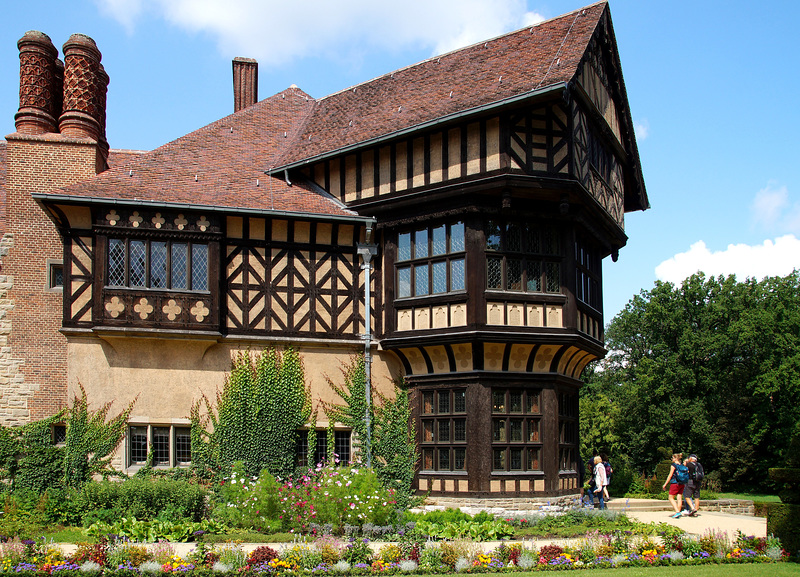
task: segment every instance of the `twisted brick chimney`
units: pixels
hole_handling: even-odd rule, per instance
[[[242,57],[235,57],[232,63],[233,71],[234,107],[234,112],[237,112],[254,104],[258,101],[257,88],[258,90],[258,64],[256,60]]]

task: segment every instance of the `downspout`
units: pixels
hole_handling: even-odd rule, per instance
[[[372,408],[371,397],[371,364],[372,360],[371,347],[372,336],[371,329],[371,258],[377,255],[377,245],[371,242],[376,221],[374,219],[366,224],[365,243],[357,245],[357,251],[363,260],[362,268],[365,272],[364,312],[365,316],[364,350],[365,364],[365,389],[366,405],[365,414],[366,436],[364,449],[367,467],[372,467],[371,434],[371,412]]]

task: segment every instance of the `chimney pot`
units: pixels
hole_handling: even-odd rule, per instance
[[[233,77],[234,103],[234,112],[237,112],[254,104],[258,101],[258,64],[256,60],[248,58],[236,57],[232,61]]]
[[[18,132],[28,134],[39,134],[56,131],[56,120],[61,108],[61,91],[59,87],[59,71],[57,65],[57,50],[48,36],[40,31],[29,31],[17,42],[20,53],[20,76],[19,109],[15,117],[15,125]]]
[[[83,34],[73,34],[63,47],[65,65],[63,110],[59,120],[59,131],[66,136],[82,138],[90,138],[98,141],[102,140],[103,133],[101,122],[105,118],[104,104],[105,98],[104,73],[101,69],[100,61],[102,56],[93,39]]]

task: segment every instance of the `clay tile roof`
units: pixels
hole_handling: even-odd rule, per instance
[[[353,217],[355,213],[348,210],[331,196],[309,184],[298,182],[287,184],[285,180],[265,175],[263,170],[291,139],[293,133],[314,102],[301,90],[293,87],[219,120],[150,152],[109,155],[110,169],[88,180],[54,191],[54,195],[85,198],[162,203],[179,203],[237,209],[269,210]]]
[[[606,7],[607,2],[601,2],[553,19],[413,65],[318,100],[290,148],[286,149],[274,168],[287,166],[350,146],[386,136],[424,123],[478,107],[519,96],[531,91],[571,80]]]

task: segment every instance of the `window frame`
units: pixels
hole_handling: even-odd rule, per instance
[[[449,388],[429,389],[431,388],[420,389],[419,394],[420,403],[418,420],[421,457],[420,472],[424,474],[436,473],[459,474],[466,473],[468,465],[467,443],[469,438],[468,425],[469,419],[467,411],[467,386],[454,386]],[[442,440],[440,436],[443,430],[447,430],[448,440]],[[457,429],[463,429],[463,438],[457,438]],[[431,399],[430,411],[426,410],[428,397]],[[461,467],[456,467],[460,460]],[[430,431],[430,437],[426,436]]]
[[[580,465],[578,456],[579,426],[579,398],[577,393],[563,390],[558,392],[558,426],[559,436],[558,440],[559,456],[558,466],[560,472],[576,472]]]
[[[154,460],[152,466],[156,468],[170,468],[191,466],[191,429],[189,424],[141,423],[131,422],[127,424],[125,435],[125,461],[127,470],[136,469],[146,465],[148,456],[152,447],[154,454]],[[142,428],[146,430],[145,436],[144,459],[134,459],[133,436],[132,430],[136,428]],[[156,461],[155,435],[156,429],[168,429],[168,436],[166,442],[167,458]],[[178,447],[179,438],[188,439],[188,453],[190,457],[188,461],[180,459]]]
[[[466,293],[467,266],[466,249],[466,240],[467,228],[464,220],[450,222],[441,222],[399,231],[397,235],[397,250],[394,275],[395,283],[395,299],[400,300],[441,296]],[[436,252],[437,232],[444,227],[444,252]],[[444,268],[444,289],[436,292],[439,266]],[[420,233],[425,233],[425,251],[418,249]],[[408,256],[403,255],[405,243],[404,237],[408,238]],[[460,278],[457,278],[455,268],[461,262]],[[417,283],[424,278],[427,287],[421,288]],[[454,229],[460,226],[461,234],[454,234]]]
[[[564,286],[562,280],[562,264],[564,260],[560,231],[557,227],[521,220],[487,219],[484,224],[484,250],[486,266],[485,289],[489,291],[498,291],[519,294],[533,294],[564,295]],[[513,276],[519,280],[512,282],[512,266],[518,266],[519,270]],[[518,230],[518,238],[513,237],[510,231],[512,226]],[[538,268],[538,272],[534,275],[530,272]]]
[[[579,237],[575,242],[575,261],[576,277],[575,296],[578,301],[599,312],[602,310],[602,262],[599,251],[584,239]]]
[[[542,408],[542,389],[518,386],[497,386],[490,389],[490,399],[491,427],[489,432],[491,448],[491,474],[519,474],[542,473],[542,453],[543,449],[542,426],[543,419]],[[512,426],[516,421],[520,423],[520,440],[511,439]],[[519,410],[513,410],[512,399],[514,395],[519,395]],[[512,467],[512,460],[519,450],[520,467]],[[503,438],[497,438],[500,424],[505,433]],[[535,423],[535,440],[533,436],[532,423]],[[538,467],[530,465],[533,458]],[[502,465],[498,465],[498,457],[502,458]],[[502,406],[497,402],[502,395]]]
[[[207,240],[178,239],[161,237],[157,238],[144,238],[136,236],[106,236],[106,254],[103,280],[105,289],[120,290],[155,291],[210,294],[211,290],[211,243]],[[144,253],[143,272],[145,279],[142,285],[132,284],[131,243],[144,243]],[[173,249],[174,245],[186,245],[185,287],[173,287],[175,271],[172,262],[174,255]],[[165,244],[164,264],[165,286],[153,286],[153,244]],[[204,247],[205,277],[202,283],[197,282],[196,278],[202,271],[195,272],[195,247]],[[122,263],[112,263],[112,255],[113,245],[118,242],[123,243]],[[112,284],[112,269],[123,268],[123,284]],[[197,284],[202,284],[202,288],[193,288]]]
[[[314,455],[313,463],[308,463],[308,429],[299,429],[297,437],[295,453],[297,467],[314,467],[318,463],[328,461],[328,446],[327,429],[315,429],[316,433],[316,444]],[[339,460],[339,464],[346,464],[350,463],[352,456],[352,431],[348,429],[336,429],[334,432],[334,452]],[[347,454],[338,453],[346,440],[347,446]]]
[[[54,259],[48,258],[46,261],[46,269],[45,292],[63,292],[65,269],[63,259]],[[56,284],[56,279],[60,269],[61,280],[61,284]]]

